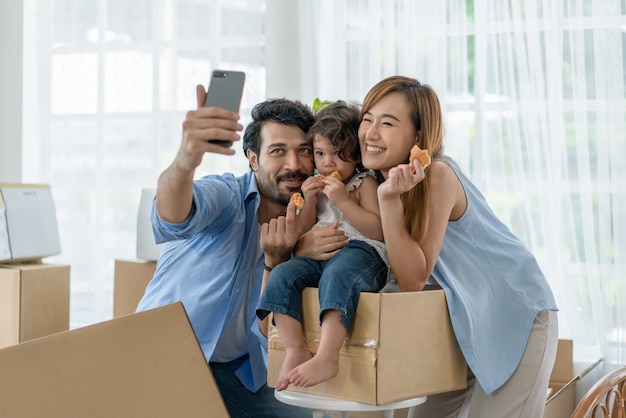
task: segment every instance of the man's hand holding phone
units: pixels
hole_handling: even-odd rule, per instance
[[[193,183],[195,170],[201,164],[204,154],[208,152],[229,155],[235,154],[234,150],[211,141],[217,140],[226,141],[229,145],[240,139],[238,132],[242,131],[243,127],[239,122],[238,108],[235,112],[221,106],[206,106],[209,98],[204,86],[198,85],[196,89],[197,109],[188,112],[183,123],[183,133],[180,148],[173,162],[159,177],[156,196],[156,204],[159,215],[166,221],[174,223],[181,222],[188,217],[191,212],[193,199]],[[239,95],[237,102],[241,99]]]
[[[205,153],[208,152],[232,155],[236,152],[229,147],[225,147],[212,142],[216,139],[231,142],[237,141],[241,138],[238,133],[244,128],[238,121],[240,117],[237,113],[217,107],[204,107],[207,93],[202,85],[197,85],[196,90],[198,109],[187,113],[183,126],[183,135],[181,147],[176,159],[181,168],[192,170],[199,166]]]
[[[243,91],[245,76],[244,72],[234,71],[216,70],[212,72],[208,90],[201,85],[196,86],[197,109],[187,113],[183,126],[183,140],[178,154],[175,161],[175,165],[184,172],[193,172],[200,164],[205,153],[209,152],[227,155],[232,155],[236,153],[231,147],[234,142],[240,139],[238,132],[242,131],[243,127],[239,122],[239,108]]]

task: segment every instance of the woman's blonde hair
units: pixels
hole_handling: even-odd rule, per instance
[[[409,113],[417,134],[416,145],[427,151],[433,160],[443,156],[443,120],[439,100],[433,89],[429,86],[409,77],[399,76],[392,76],[382,80],[370,89],[366,96],[361,109],[360,117],[361,121],[364,114],[383,97],[391,93],[399,93],[406,99],[409,107]],[[422,181],[414,188],[401,196],[404,209],[405,223],[412,237],[421,242],[426,234],[430,218],[430,207],[429,203],[430,193],[427,181]],[[409,155],[407,150],[407,163]],[[428,176],[428,168],[425,175]]]

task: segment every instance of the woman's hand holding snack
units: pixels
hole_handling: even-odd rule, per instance
[[[417,167],[413,164],[401,164],[389,170],[388,177],[378,188],[378,193],[379,201],[387,200],[397,198],[402,194],[410,190],[422,181],[425,177],[424,169],[418,163]]]

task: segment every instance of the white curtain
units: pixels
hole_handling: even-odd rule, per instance
[[[560,338],[573,338],[576,358],[591,361],[603,357],[605,370],[626,362],[626,98],[625,94],[626,6],[621,0],[509,0],[405,0],[323,0],[314,2],[299,1],[303,57],[303,90],[306,100],[343,98],[359,102],[374,83],[392,74],[408,75],[430,85],[439,93],[445,116],[445,141],[447,153],[456,159],[483,191],[497,213],[536,254],[554,292],[559,306]]]
[[[51,183],[60,229],[62,254],[43,261],[71,265],[71,298],[70,321],[73,328],[112,318],[114,259],[135,259],[137,217],[142,189],[155,188],[159,173],[172,161],[180,143],[185,112],[196,107],[195,84],[207,85],[211,70],[218,68],[244,70],[247,77],[241,112],[244,126],[249,119],[250,107],[265,98],[264,31],[265,0],[24,0],[24,140],[23,182]],[[229,171],[238,174],[248,171],[248,162],[238,146],[236,157],[206,156],[196,176]]]

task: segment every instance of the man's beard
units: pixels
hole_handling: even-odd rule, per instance
[[[291,171],[278,176],[273,180],[265,176],[259,179],[258,185],[259,191],[262,197],[273,203],[277,203],[283,206],[287,206],[293,193],[302,191],[300,187],[288,187],[286,192],[282,191],[279,185],[281,180],[291,178],[298,178],[304,180],[308,177],[305,173]]]

